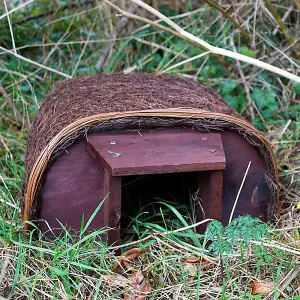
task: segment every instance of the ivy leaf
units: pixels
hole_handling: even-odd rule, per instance
[[[223,81],[221,86],[221,90],[220,91],[222,96],[225,97],[227,95],[231,94],[235,88],[236,88],[238,84],[236,82],[232,81]]]
[[[235,111],[239,111],[240,105],[240,99],[236,96],[226,95],[225,97],[224,95],[224,99]]]
[[[266,90],[261,90],[255,87],[251,95],[252,98],[255,102],[260,110],[261,110],[271,105],[272,104],[276,104],[276,94],[274,91]],[[277,106],[278,108],[278,103]]]
[[[298,83],[294,85],[292,89],[292,92],[296,93],[298,96],[300,93],[300,84]]]
[[[261,130],[265,130],[265,126],[262,120],[260,119],[262,118],[256,117],[252,122],[252,123],[257,129]]]
[[[278,102],[276,100],[276,94],[274,91],[270,90],[261,90],[257,88],[254,88],[253,93],[252,91],[251,96],[260,111],[264,117],[269,118],[273,115],[274,111],[278,110],[279,108]]]

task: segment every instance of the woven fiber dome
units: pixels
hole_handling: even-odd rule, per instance
[[[277,212],[278,202],[278,179],[275,159],[269,144],[261,133],[229,107],[218,94],[205,85],[189,80],[171,76],[141,73],[126,75],[102,75],[84,76],[59,83],[47,97],[41,106],[38,114],[34,120],[28,140],[26,159],[26,169],[23,190],[23,221],[36,217],[35,213],[39,188],[46,170],[60,153],[75,141],[83,137],[88,131],[104,131],[118,129],[132,129],[182,127],[193,127],[202,131],[217,130],[231,130],[239,133],[259,151],[264,166],[266,181],[270,189],[271,194],[268,204],[268,218],[273,219]]]

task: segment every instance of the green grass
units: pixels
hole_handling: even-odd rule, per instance
[[[77,1],[54,1],[51,5],[46,1],[36,1],[11,15],[15,43],[20,55],[66,74],[76,76],[86,74],[122,72],[163,72],[192,79],[212,86],[231,106],[265,133],[273,147],[278,164],[283,208],[276,227],[260,228],[261,224],[249,219],[243,226],[221,228],[217,223],[215,229],[204,236],[195,233],[195,228],[185,228],[193,224],[193,212],[167,199],[153,204],[154,215],[139,214],[133,218],[128,229],[140,240],[133,241],[129,238],[119,250],[123,252],[133,247],[150,248],[135,263],[135,270],[141,269],[152,288],[149,299],[201,299],[206,296],[215,299],[264,299],[267,295],[251,295],[251,281],[271,281],[278,287],[273,294],[274,298],[299,299],[300,292],[299,271],[300,249],[300,212],[296,205],[300,200],[299,142],[300,124],[300,86],[283,78],[249,65],[241,64],[251,97],[250,104],[235,61],[225,58],[222,62],[215,57],[208,56],[177,66],[179,62],[199,54],[201,50],[170,34],[137,22],[129,21],[128,27],[117,37],[101,71],[96,70],[95,66],[119,17],[100,2],[89,2],[83,6]],[[129,283],[111,286],[107,282],[105,275],[113,275],[112,269],[118,253],[100,240],[106,229],[83,236],[89,222],[85,220],[80,234],[74,237],[66,229],[63,235],[50,242],[43,240],[38,228],[27,234],[20,231],[21,226],[19,202],[21,195],[28,130],[17,120],[13,111],[7,104],[5,98],[0,96],[0,295],[5,298],[52,299],[78,298],[83,299],[122,299],[124,291],[132,288]],[[252,39],[245,39],[233,23],[215,9],[202,5],[198,11],[186,4],[183,8],[184,16],[165,5],[160,10],[190,32],[217,46],[232,50],[231,35],[238,52],[254,57],[299,74],[299,64],[280,30],[274,35],[276,25],[264,7],[251,2],[244,6],[237,1],[232,8],[225,6]],[[39,105],[55,83],[65,78],[17,58],[0,50],[0,82],[16,107],[26,119],[32,120],[38,111]],[[285,21],[294,40],[299,39],[299,23],[300,13],[291,1],[274,2],[274,6],[282,17],[292,8]],[[7,19],[3,17],[0,21],[0,46],[9,49],[13,47]],[[182,258],[206,256],[214,264],[212,269],[201,268],[201,264],[182,264]],[[261,229],[264,235],[255,235]],[[250,230],[246,225],[253,221]],[[4,12],[0,5],[0,16]],[[123,277],[130,277],[128,271]]]

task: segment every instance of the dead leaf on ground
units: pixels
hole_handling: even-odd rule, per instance
[[[190,257],[192,258],[183,258],[182,261],[183,264],[200,264],[201,262],[201,266],[203,270],[207,270],[212,269],[213,265],[213,264],[206,259],[202,257],[203,258],[199,258],[195,257],[196,258]]]
[[[127,251],[120,256],[114,264],[113,269],[113,271],[117,271],[121,273],[123,272],[122,267],[121,268],[122,264],[126,269],[131,270],[134,268],[130,265],[130,262],[134,262],[137,258],[137,257],[146,252],[150,249],[148,248],[142,249],[138,248],[134,248]]]
[[[130,281],[129,279],[121,275],[117,274],[113,275],[103,275],[102,277],[104,281],[109,285],[107,286],[116,287],[123,287],[127,285],[129,285]]]
[[[263,294],[267,294],[273,291],[274,289],[274,283],[270,281],[263,281],[261,282],[252,282],[251,285],[252,291],[252,295]]]
[[[183,258],[182,261],[184,263],[196,263],[196,264],[200,263],[200,258],[196,258],[198,257],[194,258],[193,257],[191,258]]]
[[[145,300],[152,289],[149,282],[144,276],[141,270],[138,270],[138,271],[132,274],[129,278],[130,282],[131,282],[130,287],[131,289],[126,291],[124,294],[124,299],[127,300]]]

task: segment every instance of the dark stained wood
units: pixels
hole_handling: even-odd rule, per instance
[[[104,218],[104,223],[108,226],[113,229],[108,232],[108,244],[119,244],[120,240],[120,230],[121,208],[121,177],[115,177],[111,176],[107,169],[103,168],[104,178],[103,190],[103,194],[108,196],[104,202],[103,210]]]
[[[261,157],[261,156],[255,147],[246,140],[239,132],[227,131],[222,132],[222,140],[226,157],[226,169],[224,170],[223,193],[223,203],[222,224],[227,225],[236,197],[249,162],[251,161],[251,165],[245,181],[235,209],[233,217],[235,218],[239,216],[248,214],[254,217],[258,217],[263,221],[267,221],[267,204],[269,201],[269,188],[265,180],[265,172]]]
[[[144,131],[140,132],[134,131],[104,134],[100,133],[89,135],[87,147],[92,156],[98,159],[105,168],[105,179],[108,183],[104,183],[106,193],[112,192],[113,196],[106,205],[105,210],[110,211],[109,203],[114,203],[115,207],[121,207],[121,187],[119,180],[113,181],[120,176],[147,174],[156,174],[184,172],[192,172],[196,178],[196,187],[199,191],[199,197],[203,200],[201,204],[203,208],[197,207],[197,222],[206,218],[211,218],[221,221],[222,215],[222,198],[223,170],[225,167],[225,155],[223,149],[221,137],[220,133],[203,133],[189,129],[171,129],[166,130]],[[112,227],[117,227],[114,219],[108,219],[107,224]],[[115,241],[119,234],[118,229],[115,236],[111,239]],[[200,231],[204,232],[206,225],[200,227]]]
[[[197,177],[196,184],[198,188],[198,201],[196,206],[197,212],[197,222],[205,219],[214,219],[220,221],[222,220],[222,203],[223,181],[223,171],[219,170],[214,171],[206,172],[198,172]],[[208,223],[206,223],[198,227],[198,232],[204,233]]]
[[[86,222],[103,199],[107,196],[106,200],[88,229],[89,231],[108,227],[116,229],[108,231],[108,240],[110,244],[120,242],[121,192],[121,176],[147,174],[155,174],[180,173],[189,173],[196,177],[196,186],[199,190],[199,194],[203,201],[202,206],[205,212],[205,217],[210,218],[221,219],[222,197],[222,173],[225,166],[225,157],[220,133],[203,133],[189,129],[166,129],[150,131],[126,131],[111,133],[102,133],[90,134],[87,142],[83,139],[76,142],[63,154],[57,158],[47,172],[39,196],[39,218],[46,220],[56,236],[62,230],[56,219],[60,220],[64,226],[79,232],[83,213]],[[45,222],[41,221],[40,228],[47,235],[51,235]],[[205,218],[198,210],[198,221]],[[195,179],[188,183],[194,188]],[[161,189],[166,188],[162,182]],[[117,153],[122,154],[118,158]]]
[[[105,196],[103,167],[86,151],[85,140],[81,139],[76,142],[55,160],[53,164],[46,172],[38,200],[39,206],[39,219],[46,220],[49,225],[53,230],[54,234],[57,235],[61,233],[61,227],[59,223],[56,219],[60,220],[62,224],[76,232],[80,230],[82,215],[84,215],[85,224]],[[100,229],[106,226],[104,215],[104,211],[102,207],[88,228],[89,231]],[[41,231],[46,233],[45,235],[51,236],[52,235],[45,221],[40,221],[39,224]]]
[[[94,153],[98,153],[98,158],[102,160],[104,164],[112,176],[120,176],[150,174],[156,174],[182,172],[202,171],[209,170],[220,170],[225,168],[225,157],[222,144],[221,134],[217,133],[212,134],[208,133],[204,133],[190,129],[165,129],[167,130],[139,131],[124,131],[120,133],[100,133],[88,135],[88,143],[90,148],[93,149]]]

